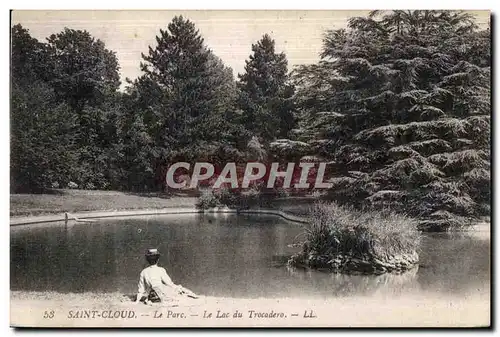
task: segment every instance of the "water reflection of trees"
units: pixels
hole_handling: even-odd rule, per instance
[[[100,291],[119,291],[123,293],[135,292],[138,273],[144,267],[143,250],[148,247],[158,247],[163,254],[161,262],[173,279],[200,294],[218,296],[249,297],[286,297],[374,295],[378,293],[391,296],[410,291],[433,291],[449,293],[460,293],[489,285],[491,252],[489,240],[480,240],[466,233],[442,233],[423,236],[419,267],[402,274],[366,275],[347,275],[309,270],[286,268],[286,262],[297,249],[289,246],[301,229],[281,224],[277,218],[260,217],[258,222],[248,217],[218,217],[207,215],[193,221],[193,217],[166,218],[156,217],[143,219],[111,220],[92,225],[73,223],[66,226],[59,224],[37,226],[27,229],[11,229],[11,286],[13,290]]]
[[[330,294],[338,297],[358,295],[372,295],[380,293],[396,295],[403,292],[417,288],[416,278],[418,271],[418,265],[414,268],[401,274],[388,273],[380,275],[351,275],[306,269],[286,267],[290,277],[298,278],[302,282],[306,281],[311,284],[311,287],[318,289],[325,289]]]
[[[489,284],[490,274],[490,259],[491,253],[489,240],[478,239],[473,233],[435,233],[425,235],[422,241],[422,245],[420,255],[420,260],[423,268],[419,272],[417,281],[423,289],[433,290],[443,292],[462,292],[469,289],[475,289]]]
[[[286,256],[274,256],[274,263],[275,267],[287,268],[287,274],[301,284],[307,284],[308,288],[315,289],[319,292],[336,296],[371,295],[379,293],[393,296],[410,291],[422,291],[452,293],[462,293],[473,290],[482,289],[489,286],[490,272],[490,240],[478,239],[474,233],[434,233],[424,235],[420,252],[420,263],[418,267],[402,274],[395,274],[389,273],[378,276],[374,275],[348,275],[315,270],[286,267]]]

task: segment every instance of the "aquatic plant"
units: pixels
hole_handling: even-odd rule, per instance
[[[387,209],[379,210],[361,211],[331,203],[321,202],[313,205],[310,211],[308,223],[305,227],[306,239],[302,247],[302,251],[292,257],[289,262],[293,266],[304,266],[314,268],[324,268],[339,272],[352,273],[350,272],[381,273],[395,271],[402,271],[412,268],[418,261],[418,250],[420,243],[420,234],[417,229],[415,220],[406,216]]]

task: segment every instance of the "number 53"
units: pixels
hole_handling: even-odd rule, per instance
[[[44,311],[44,313],[43,318],[48,319],[50,319],[54,317],[54,311],[52,310],[48,311]]]

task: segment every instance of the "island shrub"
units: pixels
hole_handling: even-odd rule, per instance
[[[305,229],[305,241],[300,252],[291,257],[288,264],[297,267],[319,268],[344,273],[370,273],[379,274],[387,272],[401,272],[412,268],[418,263],[418,250],[420,242],[420,236],[415,222],[411,218],[387,209],[379,210],[361,211],[331,203],[320,202],[312,206]]]

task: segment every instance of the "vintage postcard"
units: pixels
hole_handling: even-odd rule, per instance
[[[10,325],[16,327],[489,327],[491,323],[490,151],[491,141],[491,31],[489,11],[430,10],[289,10],[217,11],[129,10],[41,11],[13,10],[11,14],[10,131]]]

